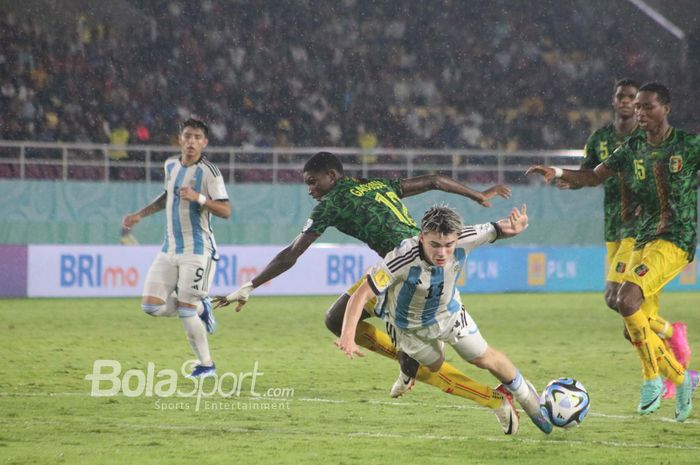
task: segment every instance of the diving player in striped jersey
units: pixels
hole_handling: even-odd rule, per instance
[[[489,346],[461,301],[457,280],[465,265],[468,252],[485,243],[517,235],[527,227],[526,205],[521,210],[514,208],[508,218],[497,222],[465,227],[458,213],[448,207],[440,206],[432,207],[423,216],[419,235],[405,240],[367,273],[366,279],[350,298],[344,317],[341,334],[335,344],[351,358],[355,355],[363,355],[355,341],[356,329],[365,305],[376,297],[375,312],[385,319],[387,329],[397,348],[433,372],[438,372],[445,362],[444,343],[451,345],[461,358],[478,367],[487,370],[502,383],[498,391],[512,394],[538,428],[548,434],[553,427],[540,412],[538,394],[530,382],[526,380],[505,354]],[[506,395],[500,405],[491,406],[506,434],[514,434],[518,428],[517,419],[508,418],[509,399]]]
[[[381,257],[400,245],[402,241],[420,232],[402,199],[432,190],[438,190],[463,196],[487,207],[491,205],[489,200],[497,194],[507,199],[512,193],[506,186],[496,185],[482,192],[476,191],[444,175],[428,175],[399,179],[378,178],[362,179],[345,176],[342,162],[330,152],[318,152],[309,159],[303,168],[304,180],[308,187],[309,195],[318,201],[302,231],[291,244],[277,254],[256,277],[227,296],[214,298],[217,308],[237,302],[236,312],[246,305],[253,290],[293,267],[297,260],[328,228],[333,227],[365,243]],[[367,321],[360,321],[356,332],[359,344],[374,352],[399,361],[400,374],[390,391],[391,397],[398,397],[409,391],[416,380],[432,385],[448,393],[470,399],[485,407],[494,408],[502,405],[504,397],[502,393],[474,381],[449,363],[444,363],[440,371],[434,373],[396,349],[388,334]],[[339,298],[326,313],[326,326],[336,337],[340,335],[347,301],[364,280],[364,276]],[[370,318],[375,304],[369,302],[362,319]]]
[[[217,167],[206,159],[202,152],[208,143],[208,126],[202,121],[191,118],[182,123],[179,136],[181,151],[180,157],[169,158],[165,163],[165,191],[147,206],[135,213],[127,215],[123,220],[123,228],[130,229],[142,219],[164,209],[166,210],[166,228],[163,246],[149,269],[143,289],[142,308],[147,315],[172,317],[177,314],[182,322],[188,339],[198,361],[190,377],[206,377],[215,375],[215,365],[211,357],[206,332],[213,333],[216,327],[210,302],[207,295],[215,273],[212,264],[218,257],[211,222],[211,214],[226,219],[230,217],[231,209],[223,178]]]

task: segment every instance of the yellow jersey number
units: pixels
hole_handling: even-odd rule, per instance
[[[374,200],[385,205],[392,211],[399,221],[410,226],[417,227],[416,223],[411,217],[406,207],[396,193],[390,191],[386,193],[386,196],[378,192],[375,195]]]
[[[606,141],[601,141],[599,144],[598,151],[599,159],[602,161],[608,158],[609,154],[608,146]]]
[[[646,177],[646,172],[643,159],[635,159],[634,162],[634,166],[635,178],[638,180],[644,180]]]

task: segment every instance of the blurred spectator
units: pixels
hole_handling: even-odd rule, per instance
[[[572,0],[547,1],[542,9],[518,0],[478,2],[404,0],[320,2],[301,0],[291,2],[154,0],[149,2],[127,1],[151,27],[117,29],[118,14],[109,25],[79,15],[72,32],[47,31],[35,18],[0,12],[0,139],[169,144],[168,136],[180,118],[196,112],[211,122],[211,139],[216,145],[303,146],[465,147],[502,150],[582,147],[588,134],[609,114],[608,89],[615,79],[624,75],[642,81],[660,76],[678,76],[668,54],[645,53],[634,40],[622,40],[624,25],[615,15],[602,14],[600,3],[583,4]],[[105,132],[102,121],[122,124]],[[691,48],[691,65],[697,64],[696,46]],[[267,157],[252,157],[248,162],[268,162]],[[678,118],[694,112],[674,111]],[[111,155],[123,159],[124,152]]]

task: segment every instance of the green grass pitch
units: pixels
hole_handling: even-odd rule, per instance
[[[641,379],[639,363],[629,344],[622,337],[622,321],[605,307],[600,293],[582,294],[536,294],[466,295],[463,300],[490,344],[506,352],[540,390],[548,380],[569,375],[585,383],[593,402],[590,414],[580,427],[543,435],[522,415],[519,435],[504,437],[492,413],[421,383],[400,400],[392,400],[387,393],[398,372],[396,363],[374,354],[350,361],[336,348],[323,323],[323,313],[334,297],[253,298],[240,314],[228,309],[218,311],[219,331],[209,339],[219,374],[229,373],[220,383],[223,392],[232,390],[234,378],[243,389],[228,397],[160,397],[138,393],[140,378],[131,372],[128,394],[93,398],[89,379],[95,360],[118,360],[122,378],[128,369],[146,373],[150,362],[155,383],[165,380],[158,371],[179,368],[191,357],[179,320],[149,318],[140,311],[138,299],[44,299],[0,300],[2,363],[0,370],[0,464],[266,464],[270,463],[369,464],[413,463],[526,464],[700,464],[700,395],[695,395],[696,410],[683,425],[673,421],[673,401],[665,401],[658,412],[643,418],[635,413]],[[691,347],[700,355],[700,293],[668,293],[662,297],[662,316],[688,322]],[[448,359],[478,380],[495,386],[495,378],[460,361],[448,347]],[[255,391],[267,397],[252,397],[250,376],[239,382],[242,373],[251,372],[257,364]],[[192,382],[179,376],[178,390],[192,391]],[[211,379],[203,385],[204,393],[216,387]]]

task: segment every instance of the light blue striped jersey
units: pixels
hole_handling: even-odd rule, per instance
[[[180,198],[179,192],[181,187],[187,186],[213,200],[228,200],[228,195],[224,183],[223,177],[217,167],[202,156],[198,162],[188,167],[182,165],[178,156],[165,160],[165,187],[167,195],[165,239],[161,250],[166,253],[179,254],[188,253],[200,255],[209,254],[216,258],[216,246],[211,225],[211,214],[209,210],[201,206],[196,202],[191,202]]]
[[[460,293],[457,287],[457,280],[465,265],[468,252],[485,243],[495,241],[497,233],[492,223],[464,227],[458,234],[458,240],[452,260],[443,267],[431,265],[424,258],[422,247],[417,236],[406,239],[380,262],[369,270],[367,280],[374,293],[379,296],[377,314],[386,319],[396,327],[404,329],[414,329],[433,325],[440,319],[459,310],[462,306]]]

